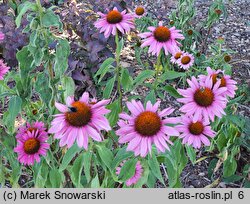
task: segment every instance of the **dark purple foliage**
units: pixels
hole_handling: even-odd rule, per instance
[[[96,21],[98,17],[96,13],[99,11],[106,12],[105,9],[111,9],[115,6],[120,10],[124,10],[127,4],[132,1],[126,1],[97,0],[88,0],[86,1],[67,1],[64,8],[62,8],[62,11],[58,13],[60,15],[65,27],[72,38],[71,47],[71,54],[69,58],[69,70],[72,70],[72,77],[82,89],[85,84],[85,89],[90,90],[93,96],[94,86],[92,79],[92,76],[97,70],[102,62],[109,57],[113,57],[115,46],[115,42],[113,37],[105,39],[103,34],[100,34],[94,26],[94,22]],[[73,38],[73,33],[77,33],[77,37]],[[102,6],[105,5],[105,8]]]
[[[20,28],[17,29],[15,23],[15,11],[11,10],[9,6],[7,4],[3,3],[0,6],[0,31],[5,34],[5,38],[3,42],[0,45],[0,49],[1,47],[3,57],[9,66],[16,66],[17,64],[16,56],[16,52],[28,43],[28,38],[27,34],[22,33],[23,28],[27,25],[27,21],[25,19],[23,22]]]

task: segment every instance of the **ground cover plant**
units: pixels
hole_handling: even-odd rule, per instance
[[[228,7],[234,5],[232,1],[214,0],[207,7],[207,12],[201,20],[197,13],[196,0],[183,0],[173,1],[171,5],[164,1],[160,2],[163,6],[155,11],[142,1],[45,1],[9,0],[0,3],[0,56],[0,186],[17,187],[102,187],[106,188],[177,187],[250,187],[249,160],[250,139],[249,98],[249,81],[239,82],[235,74],[236,62],[232,59],[238,52],[227,47],[227,38],[221,36],[213,38],[213,29],[220,21],[228,21]],[[190,176],[192,185],[186,186],[186,179],[194,172],[200,175],[200,180],[195,179],[197,186]]]

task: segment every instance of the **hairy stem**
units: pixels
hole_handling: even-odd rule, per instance
[[[118,95],[119,93],[118,99],[120,104],[120,108],[122,111],[122,97],[121,84],[120,71],[121,73],[120,59],[120,55],[116,50],[116,58],[115,56],[116,62],[116,79],[117,83]],[[116,32],[115,41],[116,43],[116,47],[120,46],[119,45],[119,39],[118,32]]]

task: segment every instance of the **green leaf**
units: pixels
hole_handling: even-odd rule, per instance
[[[110,98],[110,96],[112,92],[116,78],[114,77],[108,80],[104,90],[103,93],[103,97],[106,99]]]
[[[46,162],[41,161],[41,163],[36,163],[33,168],[34,170],[34,178],[35,188],[43,188],[45,187],[45,183],[46,183],[49,171],[48,170],[48,164],[47,166]]]
[[[221,130],[220,133],[218,135],[216,140],[219,151],[221,151],[226,147],[228,140],[225,135]]]
[[[70,77],[64,76],[62,80],[62,84],[65,91],[64,92],[64,99],[67,100],[65,99],[69,96],[74,96],[75,89],[75,85],[74,80]]]
[[[155,71],[151,70],[145,70],[143,71],[136,77],[134,81],[134,85],[135,87],[141,84],[147,79],[154,76]]]
[[[56,26],[61,30],[63,25],[61,21],[60,20],[59,16],[54,13],[53,11],[49,10],[47,10],[45,14],[42,17],[42,22],[43,26],[47,27]]]
[[[211,178],[212,178],[214,170],[218,161],[218,159],[216,158],[214,159],[209,163],[208,170],[208,177]]]
[[[76,187],[78,188],[82,187],[80,180],[81,182],[81,176],[84,162],[84,158],[83,154],[84,153],[80,154],[74,162],[73,166],[71,167],[69,171],[70,171],[70,176],[72,181],[75,186]]]
[[[56,77],[60,78],[65,72],[68,66],[68,57],[70,53],[70,49],[69,42],[67,40],[63,39],[59,39],[56,48],[56,52],[54,68],[55,73]]]
[[[7,118],[5,120],[5,125],[9,128],[7,129],[12,130],[14,126],[15,120],[17,116],[21,111],[22,105],[22,99],[18,96],[13,96],[12,98],[11,96],[8,106]]]
[[[39,73],[36,78],[35,85],[35,89],[39,94],[44,103],[48,106],[49,106],[49,103],[52,97],[52,91],[50,87],[49,86],[49,78],[44,76],[47,76],[43,73]]]
[[[96,145],[97,151],[101,159],[107,167],[111,170],[112,170],[111,165],[114,158],[114,157],[111,150],[110,150],[104,146],[102,145],[103,146],[99,145]]]
[[[116,155],[112,162],[111,167],[112,167],[112,171],[123,161],[127,159],[132,156],[133,156],[133,152],[127,151],[126,150],[127,147],[125,146],[119,150]]]
[[[84,173],[86,177],[88,183],[89,181],[90,183],[91,177],[91,163],[92,153],[90,152],[85,152],[83,153],[83,157]]]
[[[23,15],[29,10],[34,11],[38,10],[37,9],[36,3],[32,3],[28,1],[24,2],[24,3],[19,5],[18,9],[19,13],[18,11],[18,16],[16,18],[15,22],[17,26],[18,29],[20,27]]]
[[[244,184],[244,188],[250,188],[250,181],[246,180],[245,180]]]
[[[96,73],[94,77],[95,78],[100,75],[98,82],[98,84],[110,69],[111,65],[111,64],[115,62],[115,59],[113,58],[107,58],[102,64]]]
[[[184,73],[172,71],[166,71],[161,77],[162,81],[175,79],[181,77],[185,76],[187,74]]]
[[[121,111],[120,105],[118,100],[117,100],[112,103],[108,105],[107,106],[108,109],[112,111],[107,115],[107,117],[111,126],[112,128],[115,124],[116,125],[117,122],[119,118],[119,114]]]
[[[128,69],[124,68],[122,68],[121,81],[122,86],[125,91],[127,91],[131,90],[133,84],[133,80],[129,73]]]
[[[75,155],[81,151],[81,150],[76,143],[69,149],[68,149],[66,153],[63,157],[63,159],[61,164],[59,168],[60,171],[62,171],[67,168],[67,167],[70,162],[75,156]]]
[[[161,183],[165,185],[165,183],[162,176],[160,169],[160,164],[159,164],[155,155],[152,150],[152,153],[151,158],[149,155],[148,159],[148,163],[151,170],[151,171],[156,178],[158,178]]]
[[[4,150],[3,156],[4,155],[5,155],[9,163],[11,168],[10,173],[9,171],[10,176],[9,181],[10,179],[10,184],[11,184],[13,188],[19,187],[19,186],[18,182],[21,175],[21,166],[19,162],[16,158],[16,156],[12,149],[11,149],[8,147],[7,146]]]
[[[49,173],[49,176],[50,182],[52,186],[52,188],[60,188],[62,183],[62,178],[61,173],[57,170],[59,169],[51,169]]]
[[[99,178],[98,177],[98,173],[92,181],[91,184],[91,188],[99,188],[100,186]]]
[[[173,86],[167,85],[162,88],[172,96],[176,98],[182,98],[182,97]]]
[[[26,46],[21,49],[21,50],[17,52],[16,56],[19,63],[21,74],[21,78],[24,80],[28,77],[29,73],[32,69],[35,66],[31,63],[33,62],[33,58],[29,51],[28,46]]]
[[[116,55],[119,56],[120,56],[122,50],[124,45],[124,41],[122,37],[121,39],[118,43],[116,50]]]
[[[173,146],[171,146],[171,151],[167,153],[167,155],[165,159],[165,162],[168,174],[169,182],[169,186],[172,187],[181,187],[180,176],[182,172],[188,161],[187,157],[186,157],[184,148],[180,140],[176,140]]]
[[[238,175],[232,175],[232,176],[225,178],[223,178],[223,182],[228,183],[233,183],[239,181],[243,179],[243,177]]]
[[[147,95],[145,99],[145,104],[147,101],[151,101],[152,104],[156,103],[156,97],[154,89],[153,91],[152,89],[148,95]]]
[[[127,161],[126,161],[124,165],[122,166],[119,176],[118,175],[119,180],[123,181],[124,182],[128,180],[130,178],[135,174],[135,169],[137,161],[136,159],[132,159]]]
[[[151,170],[149,173],[147,184],[147,186],[150,188],[155,188],[155,184],[157,183],[157,179],[153,173],[152,172]]]
[[[223,177],[226,178],[232,176],[235,172],[237,168],[237,163],[234,158],[228,157],[224,163],[223,164]]]
[[[189,158],[193,165],[195,164],[196,160],[196,153],[193,147],[191,146],[186,145],[185,148],[186,146],[186,151]]]

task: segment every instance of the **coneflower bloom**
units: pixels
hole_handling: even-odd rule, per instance
[[[185,98],[176,99],[180,102],[184,103],[185,105],[180,108],[180,110],[188,115],[193,115],[194,113],[194,121],[198,121],[199,116],[202,115],[207,122],[210,118],[213,122],[215,118],[213,117],[218,116],[220,119],[224,113],[224,115],[226,114],[223,109],[226,107],[227,99],[223,96],[224,93],[227,89],[224,87],[218,87],[220,86],[220,82],[218,81],[214,86],[212,81],[213,80],[209,77],[206,78],[204,85],[200,84],[195,77],[192,77],[192,79],[187,81],[190,86],[190,88],[185,89],[187,90],[182,89],[178,89],[178,92]]]
[[[177,64],[182,68],[186,70],[188,70],[194,63],[194,57],[193,55],[186,52],[185,53],[184,52],[178,60],[177,59]]]
[[[35,161],[38,163],[40,162],[40,155],[45,156],[46,156],[47,150],[49,149],[50,145],[47,143],[48,137],[47,135],[41,134],[37,129],[36,131],[28,132],[17,139],[17,147],[14,148],[14,151],[18,154],[18,158],[19,162],[25,165],[33,165]]]
[[[96,141],[102,141],[100,130],[104,130],[108,131],[111,130],[108,120],[103,116],[111,111],[104,107],[109,103],[110,100],[101,100],[100,102],[96,102],[96,99],[89,101],[89,95],[86,91],[79,100],[75,101],[73,96],[67,98],[66,105],[59,103],[55,103],[56,108],[63,113],[55,115],[55,118],[52,122],[52,126],[48,132],[55,134],[55,138],[60,139],[59,145],[63,146],[67,145],[68,148],[72,146],[75,141],[76,141],[79,147],[84,147],[84,149],[88,149],[88,141],[89,137]]]
[[[175,53],[174,53],[171,58],[170,61],[174,64],[178,63],[177,62],[181,57],[184,52],[183,51],[179,51]]]
[[[119,137],[119,143],[129,143],[126,151],[134,151],[135,156],[139,155],[144,158],[148,153],[151,153],[152,144],[154,144],[159,152],[165,152],[165,150],[169,148],[167,143],[172,144],[170,140],[170,136],[178,136],[179,132],[173,127],[167,126],[167,124],[174,124],[178,123],[179,119],[171,117],[166,117],[169,115],[175,110],[171,108],[167,108],[161,111],[157,111],[161,102],[158,102],[153,105],[148,101],[145,109],[140,101],[136,102],[135,100],[130,101],[132,102],[127,102],[127,106],[132,115],[130,115],[123,113],[120,114],[120,120],[117,122],[120,127],[116,132]]]
[[[140,18],[144,16],[145,16],[146,12],[145,8],[142,6],[138,6],[137,8],[136,6],[135,13],[135,17]]]
[[[44,136],[42,135],[46,136],[49,134],[46,131],[46,129],[43,122],[39,122],[37,121],[33,123],[32,124],[28,123],[24,126],[21,126],[18,130],[16,137],[16,138],[20,138],[21,137],[25,134],[27,134],[27,132],[32,132],[30,133],[38,131],[39,135]]]
[[[134,175],[126,181],[126,185],[129,186],[130,186],[137,183],[140,179],[142,175],[143,171],[142,165],[141,164],[139,160],[136,164],[135,171]],[[116,174],[119,175],[121,171],[122,166],[124,165],[126,161],[124,161],[119,165],[120,166],[116,168]]]
[[[0,60],[0,80],[1,80],[5,79],[3,78],[5,74],[9,71],[10,68],[2,61],[4,60]]]
[[[180,34],[181,30],[178,30],[174,28],[176,27],[169,28],[165,26],[163,26],[162,22],[159,22],[159,26],[157,27],[150,26],[148,29],[151,32],[147,32],[139,34],[140,38],[144,38],[143,42],[141,46],[142,48],[148,46],[149,46],[149,48],[148,52],[158,56],[162,48],[165,52],[165,55],[168,55],[169,51],[172,55],[173,54],[179,51],[179,47],[181,44],[175,40],[178,39],[184,39],[184,35]]]
[[[218,81],[220,81],[220,86],[218,87],[226,87],[227,89],[224,93],[225,96],[228,96],[232,98],[234,97],[236,93],[235,91],[238,89],[236,85],[238,83],[234,80],[232,80],[230,75],[225,75],[223,70],[217,69],[219,70],[213,70],[209,67],[207,67],[207,71],[208,75],[200,75],[199,78],[201,82],[201,84],[204,84],[207,77],[208,76],[212,78],[213,86]]]
[[[116,35],[117,30],[118,30],[123,34],[130,31],[131,29],[135,28],[134,23],[134,16],[135,15],[126,13],[126,10],[119,12],[117,8],[115,6],[114,9],[110,11],[106,14],[99,12],[97,13],[102,17],[94,24],[96,28],[100,29],[100,33],[104,33],[105,38],[108,38],[112,33],[112,35]]]
[[[181,124],[176,126],[180,133],[180,138],[183,138],[182,143],[185,144],[191,145],[195,148],[200,148],[202,144],[202,142],[205,146],[209,146],[210,144],[210,142],[208,138],[207,137],[213,138],[215,136],[215,132],[211,129],[209,122],[204,120],[201,114],[198,118],[198,120],[194,120],[193,116],[191,116],[183,115],[181,118]]]

